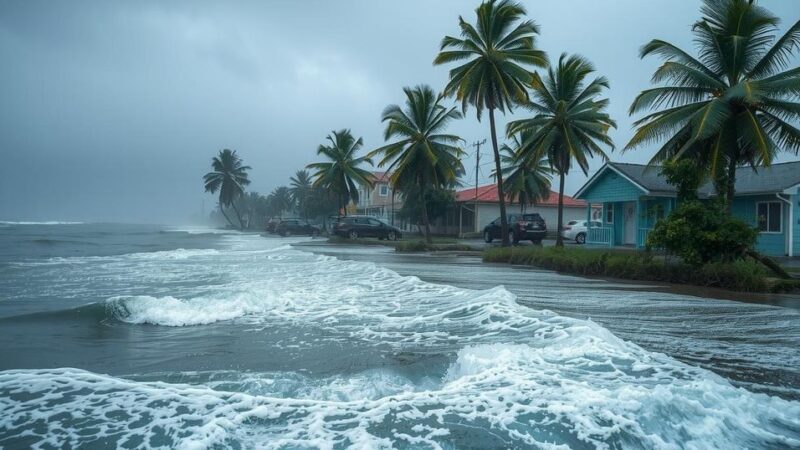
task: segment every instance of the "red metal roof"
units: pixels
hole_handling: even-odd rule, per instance
[[[477,190],[477,201],[483,203],[498,203],[499,199],[497,187],[494,183],[490,185],[479,186]],[[457,191],[456,198],[456,202],[476,202],[475,187]],[[552,207],[557,207],[558,203],[558,193],[552,190],[548,199],[535,203],[535,206]],[[586,207],[586,201],[576,199],[568,195],[564,195],[563,200],[564,207]]]

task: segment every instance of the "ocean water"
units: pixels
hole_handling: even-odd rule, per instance
[[[640,346],[633,330],[624,339],[597,322],[527,305],[509,289],[497,284],[467,287],[405,275],[382,264],[304,251],[289,244],[307,241],[201,229],[125,225],[0,223],[0,447],[5,448],[417,448],[660,448],[800,448],[800,386],[787,382],[774,391],[752,388],[724,371]],[[618,297],[622,295],[588,291],[574,295]],[[789,373],[798,355],[786,354]],[[758,372],[758,358],[742,364]],[[550,284],[563,279],[551,274]]]

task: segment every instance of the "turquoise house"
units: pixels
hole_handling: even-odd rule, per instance
[[[644,247],[647,237],[657,220],[666,216],[676,205],[676,191],[660,174],[658,169],[637,164],[618,163],[608,162],[584,184],[574,197],[587,202],[587,220],[601,221],[602,226],[589,228],[586,243],[594,245]],[[800,206],[800,161],[761,167],[756,171],[746,168],[737,171],[736,192],[733,207],[733,214],[760,230],[756,248],[759,252],[773,256],[791,256],[800,255],[800,240],[794,239],[800,232],[800,215],[797,211]],[[700,198],[707,198],[716,195],[712,185],[706,184],[699,191]]]

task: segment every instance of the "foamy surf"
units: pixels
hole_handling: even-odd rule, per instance
[[[280,367],[296,360],[315,362],[316,371],[304,366],[267,372],[220,371],[112,376],[74,369],[0,371],[0,443],[13,447],[70,446],[200,448],[558,448],[788,448],[800,446],[800,403],[737,388],[724,378],[622,340],[598,324],[520,306],[515,295],[504,287],[476,290],[426,282],[370,263],[349,261],[299,251],[286,245],[287,241],[243,235],[225,235],[223,248],[139,253],[90,259],[64,258],[73,280],[107,278],[125,290],[105,297],[106,317],[118,328],[147,332],[166,329],[168,333],[197,330],[192,336],[244,333],[245,339],[266,340],[278,335],[282,342],[264,342],[264,350],[254,357],[270,360],[281,355]]]

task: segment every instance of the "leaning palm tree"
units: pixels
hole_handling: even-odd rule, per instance
[[[311,174],[306,170],[298,170],[293,177],[290,178],[290,183],[289,192],[293,202],[302,218],[307,218],[308,200],[313,188],[312,187]]]
[[[551,191],[551,178],[553,174],[553,170],[549,163],[549,159],[547,154],[530,155],[526,153],[524,143],[531,135],[530,130],[511,136],[511,145],[505,143],[501,149],[502,170],[504,179],[504,190],[511,202],[518,200],[520,204],[520,212],[524,212],[526,206],[548,199]]]
[[[448,108],[441,105],[442,95],[436,95],[431,87],[425,85],[403,89],[406,96],[405,108],[395,105],[389,105],[383,112],[382,121],[387,123],[384,134],[385,140],[397,138],[394,142],[369,152],[368,157],[381,156],[379,167],[388,166],[387,171],[391,173],[390,180],[391,184],[407,195],[413,193],[419,196],[422,222],[425,227],[425,238],[428,243],[432,242],[430,226],[426,202],[426,193],[432,189],[441,189],[455,186],[458,177],[464,170],[460,159],[465,153],[456,145],[463,140],[457,136],[444,133],[449,121],[463,117],[454,107]]]
[[[536,114],[533,118],[514,121],[508,124],[507,131],[509,135],[521,132],[530,132],[529,136],[523,144],[522,152],[527,158],[536,159],[545,154],[559,177],[557,246],[562,247],[563,241],[560,231],[563,227],[563,200],[565,179],[574,161],[584,173],[588,174],[588,157],[597,156],[605,160],[607,156],[600,145],[604,145],[613,150],[615,146],[608,134],[609,129],[617,126],[605,111],[608,99],[597,99],[602,91],[610,86],[604,77],[597,77],[587,84],[585,79],[595,71],[591,63],[581,56],[562,54],[556,67],[550,67],[544,81],[538,74],[534,75],[531,85],[533,100],[526,106]]]
[[[239,223],[239,228],[244,230],[244,223],[241,215],[236,206],[236,200],[244,194],[244,187],[250,184],[247,171],[252,168],[243,164],[242,160],[236,155],[236,151],[225,149],[220,151],[218,155],[212,159],[212,165],[213,171],[206,174],[203,176],[205,191],[213,194],[219,191],[219,204],[220,210],[230,225],[234,227],[236,226],[225,212],[225,207],[232,207],[237,216]]]
[[[787,69],[796,50],[800,49],[800,21],[795,22],[783,36],[776,39],[778,18],[752,0],[705,0],[701,12],[703,16],[693,27],[697,49],[697,58],[664,40],[654,40],[645,45],[640,52],[641,58],[654,54],[666,60],[652,76],[652,82],[664,85],[641,92],[630,106],[631,115],[647,110],[655,111],[634,123],[638,130],[624,149],[628,150],[649,144],[663,142],[651,160],[651,164],[657,164],[669,159],[692,158],[713,177],[730,210],[733,200],[737,166],[745,164],[755,168],[760,165],[769,165],[780,148],[800,153],[800,131],[794,125],[800,117],[800,68]]]
[[[329,161],[310,164],[306,167],[317,171],[313,174],[314,180],[313,187],[327,189],[336,194],[339,202],[339,210],[346,214],[346,208],[350,201],[357,203],[359,199],[358,186],[372,186],[372,173],[360,167],[363,163],[373,164],[369,157],[356,157],[356,154],[363,144],[362,138],[356,139],[348,129],[343,129],[338,131],[334,131],[326,137],[330,145],[319,145],[317,154],[325,156]]]
[[[529,97],[525,86],[533,75],[524,66],[546,66],[546,54],[534,48],[534,38],[539,32],[538,26],[530,20],[519,22],[526,13],[524,7],[508,0],[487,0],[476,9],[477,18],[476,27],[459,17],[459,22],[461,38],[447,36],[442,40],[440,52],[434,61],[435,65],[469,60],[463,64],[450,70],[448,83],[444,91],[445,95],[454,96],[461,102],[463,111],[469,103],[475,107],[478,121],[484,108],[488,109],[492,144],[494,155],[500,206],[503,246],[511,245],[508,239],[508,228],[503,190],[503,176],[500,166],[500,157],[495,124],[495,110],[502,112],[511,111],[515,104],[528,102]]]

